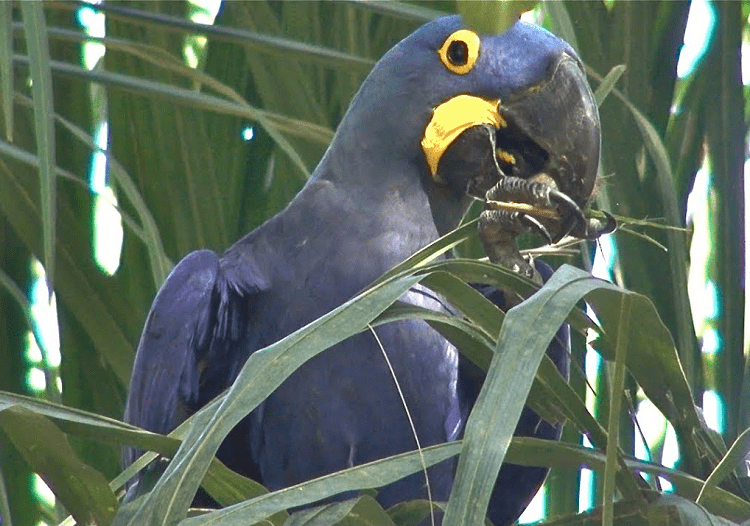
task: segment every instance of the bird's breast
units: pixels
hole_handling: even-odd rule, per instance
[[[446,423],[458,408],[456,389],[458,369],[457,350],[422,320],[403,320],[362,332],[319,354],[301,367],[264,402],[262,409],[251,416],[260,448],[258,453],[262,482],[270,489],[280,488],[355,465],[416,449],[418,440],[422,447],[447,441]],[[418,290],[407,294],[401,299],[429,308],[442,308],[439,303]],[[287,324],[296,325],[290,317],[291,307],[287,314]]]

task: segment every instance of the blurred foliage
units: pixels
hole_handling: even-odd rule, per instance
[[[173,263],[197,247],[221,250],[285,206],[318,162],[351,98],[373,64],[392,45],[427,20],[456,9],[454,2],[226,2],[213,25],[197,25],[188,19],[195,9],[186,2],[127,1],[104,4],[106,37],[87,37],[76,18],[81,3],[0,3],[0,90],[4,137],[0,144],[0,392],[0,513],[5,523],[57,522],[31,493],[30,472],[41,473],[76,520],[139,524],[146,515],[172,525],[182,517],[199,483],[228,510],[188,519],[185,524],[252,522],[249,517],[284,524],[287,510],[345,490],[366,490],[423,468],[416,454],[406,454],[303,484],[295,494],[269,493],[212,459],[223,430],[212,426],[207,439],[190,434],[187,423],[165,438],[119,423],[136,345],[151,301]],[[750,370],[743,355],[743,168],[746,125],[739,50],[747,19],[747,3],[716,3],[718,24],[705,57],[688,77],[679,80],[675,71],[686,28],[688,2],[584,2],[542,2],[539,21],[575,46],[587,66],[594,89],[612,71],[621,75],[601,107],[603,147],[598,206],[635,221],[627,226],[657,242],[650,242],[623,229],[612,236],[617,251],[613,275],[619,291],[566,265],[534,299],[507,316],[500,334],[479,310],[467,309],[465,320],[435,318],[391,304],[409,284],[422,280],[458,304],[449,276],[510,286],[529,296],[532,284],[485,263],[459,259],[450,264],[429,262],[434,255],[471,236],[471,225],[405,263],[356,300],[367,309],[342,308],[301,331],[295,345],[273,348],[298,362],[323,349],[305,346],[305,330],[322,330],[329,345],[353,330],[409,316],[423,316],[480,362],[488,364],[498,339],[517,344],[526,362],[494,360],[488,379],[488,399],[518,409],[530,389],[530,403],[544,414],[564,416],[569,422],[562,445],[515,439],[506,452],[497,440],[461,462],[471,467],[489,457],[554,466],[548,484],[547,509],[562,517],[554,524],[705,524],[708,520],[740,522],[750,517],[750,489],[736,468],[750,440],[743,430],[750,425]],[[720,335],[724,344],[711,371],[699,351],[687,298],[688,237],[682,229],[645,228],[638,220],[685,227],[687,195],[707,150],[712,160],[714,251],[710,271],[721,297]],[[26,396],[27,304],[21,292],[29,286],[31,255],[44,262],[57,299],[61,338],[62,404]],[[100,115],[109,121],[109,180],[126,228],[120,267],[111,277],[91,257],[95,201],[88,174]],[[153,453],[119,476],[119,448],[126,443],[172,457],[182,439],[188,442],[179,454],[197,459],[180,488],[161,481],[145,503],[113,509],[116,491]],[[676,429],[682,461],[677,470],[634,459],[635,428],[626,403],[646,396]],[[330,523],[415,524],[427,515],[430,504],[413,502],[384,511],[367,495],[316,512]],[[553,330],[565,316],[576,330],[573,379],[567,385],[542,357],[546,342],[520,340],[531,331]],[[593,416],[586,408],[583,342],[590,327],[601,335],[593,345],[606,361]],[[258,401],[287,375],[256,358],[244,370],[262,381],[235,384],[226,397]],[[695,406],[706,388],[714,388],[726,403],[726,428],[722,437],[707,428]],[[481,514],[478,495],[462,481],[446,511],[460,523]],[[597,470],[596,510],[577,517],[580,466]],[[90,71],[81,65],[82,45],[89,40],[106,45],[105,59]],[[506,413],[493,429],[471,429],[465,441],[511,433],[515,421]],[[582,246],[580,253],[548,259],[589,269],[597,246]],[[677,495],[660,495],[652,477],[650,490],[637,472],[658,473],[673,484]],[[207,42],[197,68],[186,66],[184,51],[200,34]],[[425,463],[435,462],[462,451],[458,442],[424,450]],[[574,305],[585,295],[604,330],[592,325]],[[498,7],[464,2],[459,8],[480,19]],[[218,414],[216,402],[192,417],[204,427]],[[518,363],[539,363],[537,377],[513,373]],[[165,497],[183,495],[176,509],[163,507]],[[498,382],[518,387],[502,401]],[[587,434],[595,449],[581,448],[581,433]],[[498,415],[494,405],[477,406],[477,411]],[[292,516],[295,524],[311,519],[302,512]],[[246,142],[241,133],[252,126],[254,139]],[[73,474],[86,484],[65,484]],[[239,419],[252,405],[229,416]]]

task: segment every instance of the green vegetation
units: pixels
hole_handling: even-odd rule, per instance
[[[178,478],[160,481],[143,509],[156,510],[162,525],[179,523],[199,483],[228,509],[187,519],[182,524],[284,524],[289,509],[347,490],[363,490],[359,498],[330,506],[319,515],[326,524],[417,524],[430,506],[420,501],[382,511],[368,490],[452,455],[465,455],[448,511],[462,525],[484,512],[475,505],[490,488],[485,469],[502,460],[553,467],[547,486],[547,512],[567,524],[709,524],[709,517],[740,523],[750,518],[750,479],[738,469],[750,443],[750,368],[744,355],[744,220],[743,174],[746,123],[739,53],[750,10],[746,2],[715,3],[716,25],[702,61],[684,79],[677,76],[677,59],[684,40],[689,4],[674,2],[544,2],[538,7],[545,25],[579,49],[600,102],[603,134],[602,177],[596,205],[621,217],[611,268],[618,289],[573,267],[589,269],[597,246],[544,258],[562,270],[532,299],[507,314],[501,329],[468,301],[464,319],[432,316],[393,303],[408,286],[420,280],[460,305],[462,289],[454,280],[500,284],[530,295],[533,284],[484,262],[466,259],[435,263],[434,256],[457,246],[460,254],[478,256],[475,229],[465,226],[419,254],[357,298],[249,362],[234,387],[166,438],[120,423],[134,352],[151,300],[175,261],[198,247],[220,251],[283,207],[304,183],[326,147],[353,94],[372,65],[388,48],[428,19],[457,9],[453,2],[226,2],[212,26],[190,21],[200,11],[183,1],[153,2],[122,1],[105,5],[106,35],[88,36],[79,23],[81,4],[70,2],[0,3],[0,105],[4,119],[0,156],[0,510],[4,525],[57,524],[70,514],[81,524],[139,524],[134,505],[118,507],[116,497],[128,477],[156,455],[148,454],[121,475],[119,449],[126,443],[189,462]],[[298,490],[272,493],[222,467],[211,452],[231,426],[294,370],[280,368],[273,358],[287,355],[286,366],[298,364],[343,338],[374,324],[415,316],[425,317],[479,363],[491,364],[485,393],[472,418],[490,423],[471,427],[463,444],[448,444],[362,466],[302,485]],[[717,290],[719,313],[697,328],[718,333],[718,350],[701,354],[688,295],[689,234],[684,227],[688,193],[708,151],[711,189],[700,206],[707,218],[705,277]],[[32,256],[43,264],[56,296],[62,359],[58,366],[46,352],[40,357],[46,388],[28,397],[29,287]],[[634,458],[639,435],[631,414],[637,403],[647,398],[674,427],[681,458],[675,469],[659,466],[665,438],[652,445],[652,463]],[[568,420],[562,444],[525,439],[504,446],[528,390],[532,406],[550,419]],[[567,385],[543,357],[544,335],[566,318],[575,330],[572,380]],[[111,214],[115,197],[125,236],[118,265],[95,259],[91,239],[118,239],[120,222],[95,222],[96,214]],[[578,510],[581,465],[596,470],[594,518],[569,517]],[[591,346],[604,358],[593,395],[582,372],[587,331],[598,333]],[[709,429],[696,406],[710,390],[724,403],[722,433]],[[56,494],[58,506],[46,507],[32,492],[31,472],[39,472]],[[94,151],[107,157],[108,184],[89,179]],[[82,53],[86,41],[106,47],[103,60],[87,66]],[[655,473],[672,483],[674,495],[661,494]],[[597,316],[594,324],[577,305],[583,296]],[[109,122],[105,145],[96,139],[102,118]],[[485,7],[466,2],[460,8],[481,16]],[[581,446],[582,431],[594,447]],[[693,296],[693,308],[709,300]]]

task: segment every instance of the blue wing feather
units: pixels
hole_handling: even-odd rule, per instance
[[[189,254],[175,266],[154,300],[145,325],[138,348],[130,386],[125,418],[128,422],[153,432],[168,433],[192,413],[226,388],[230,370],[237,368],[236,361],[243,361],[246,357],[239,349],[252,308],[253,296],[265,286],[255,269],[226,269],[226,264],[211,250],[201,250]],[[124,454],[124,461],[127,466],[136,458],[137,452],[129,447]]]

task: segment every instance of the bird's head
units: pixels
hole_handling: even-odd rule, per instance
[[[483,194],[504,175],[542,181],[565,194],[583,209],[593,190],[599,157],[600,129],[597,107],[579,59],[569,45],[540,27],[519,22],[501,35],[480,35],[464,27],[459,16],[451,16],[428,23],[395,46],[379,61],[362,86],[340,126],[333,148],[344,146],[349,156],[361,158],[361,173],[381,178],[402,176],[397,166],[411,166],[419,173],[426,192],[445,204],[450,197],[455,203],[470,191]],[[570,229],[573,219],[561,217],[553,230]],[[368,170],[366,164],[380,162],[379,169]]]

